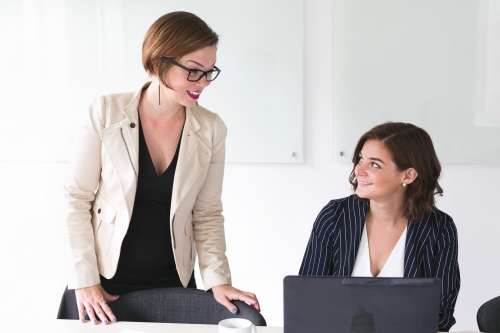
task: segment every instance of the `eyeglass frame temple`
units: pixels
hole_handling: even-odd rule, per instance
[[[211,69],[207,71],[201,70],[202,69],[197,69],[189,68],[181,64],[174,59],[169,57],[160,57],[161,60],[165,60],[172,63],[177,66],[187,71],[188,73],[186,79],[191,82],[196,82],[200,80],[204,77],[209,82],[213,81],[220,75],[221,69],[216,66],[215,66]],[[204,73],[197,79],[195,80],[190,80],[189,77],[193,71],[199,71]],[[208,80],[207,75],[211,72],[217,72],[217,74],[214,79],[210,80]],[[215,71],[213,70],[216,69]]]

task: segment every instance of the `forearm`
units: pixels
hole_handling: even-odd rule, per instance
[[[203,185],[199,193],[193,209],[193,218],[194,240],[196,244],[201,274],[206,288],[210,288],[217,285],[224,284],[231,284],[231,279],[228,261],[226,255],[226,246],[224,230],[224,218],[222,214],[222,204],[221,199],[225,158],[225,146],[226,130],[225,126],[220,118],[216,116],[214,124],[214,130],[212,146],[212,156]]]
[[[229,266],[226,254],[226,246],[224,230],[224,218],[220,213],[214,212],[209,216],[203,216],[197,215],[193,218],[194,238],[197,250],[201,276],[207,289],[220,284],[231,284],[231,278]]]
[[[93,193],[84,194],[76,190],[70,186],[66,186],[66,218],[67,235],[69,250],[69,275],[68,288],[73,289],[87,287],[99,283],[99,276],[95,248],[94,233],[91,221],[91,210],[94,197]]]
[[[451,219],[443,221],[443,225],[437,245],[436,258],[436,277],[440,279],[442,284],[442,290],[440,310],[439,326],[440,330],[447,331],[453,326],[456,321],[453,315],[456,302],[460,288],[460,273],[458,261],[458,240],[456,227]]]

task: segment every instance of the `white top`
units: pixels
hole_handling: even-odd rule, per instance
[[[404,277],[404,258],[407,230],[406,226],[399,239],[377,277]],[[368,240],[366,226],[365,224],[362,235],[353,270],[351,277],[374,277],[371,272],[370,263],[370,257]]]

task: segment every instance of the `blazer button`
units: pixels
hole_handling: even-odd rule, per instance
[[[97,213],[100,214],[101,212],[101,208],[98,208]]]
[[[136,126],[137,125],[133,122],[131,122],[130,125],[131,128],[135,128]]]

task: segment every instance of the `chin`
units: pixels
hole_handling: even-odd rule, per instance
[[[195,100],[187,100],[180,103],[185,107],[192,107],[198,104],[199,103]]]
[[[355,192],[355,193],[359,198],[366,199],[372,199],[373,196],[371,195],[369,191],[360,190],[359,187],[358,187]]]
[[[367,199],[366,195],[367,194],[362,191],[356,190],[354,193],[360,198]]]

